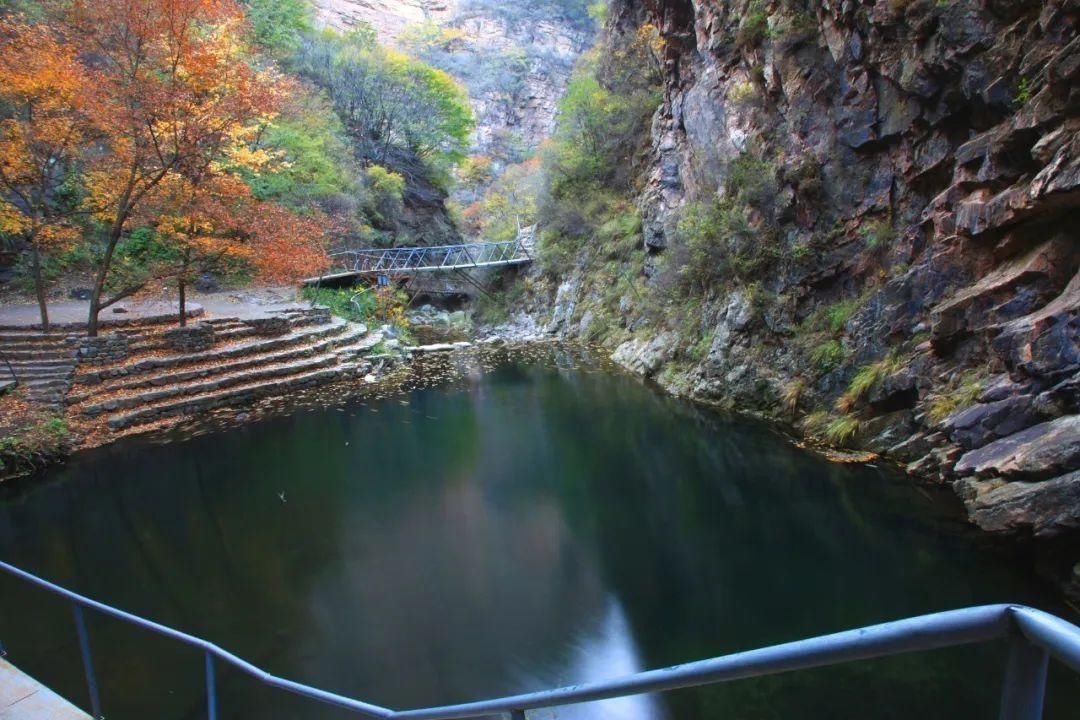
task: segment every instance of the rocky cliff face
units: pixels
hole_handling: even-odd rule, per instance
[[[339,30],[354,29],[364,23],[375,29],[382,42],[393,44],[406,27],[430,19],[446,18],[453,8],[454,0],[315,0],[316,16],[319,22]]]
[[[772,237],[778,259],[753,282],[730,282],[711,289],[702,300],[694,332],[650,322],[627,300],[620,322],[628,334],[613,352],[620,362],[682,394],[794,423],[808,430],[828,412],[834,442],[877,452],[905,465],[916,475],[954,484],[975,522],[989,531],[1075,539],[1080,533],[1080,83],[1080,3],[1075,0],[727,0],[617,0],[612,28],[651,21],[664,34],[666,93],[653,125],[653,160],[640,197],[647,273],[658,284],[664,263],[681,252],[677,222],[687,203],[724,196],[740,158],[753,156],[755,172],[771,177],[770,216],[750,215],[757,238]],[[569,271],[562,276],[550,331],[589,336],[589,279]]]
[[[318,19],[330,27],[349,29],[365,23],[376,30],[380,42],[399,47],[452,74],[467,87],[477,120],[474,153],[493,156],[499,163],[515,163],[539,146],[552,131],[559,99],[565,90],[573,62],[590,45],[596,28],[583,10],[585,3],[573,0],[545,0],[520,6],[491,0],[315,0]],[[417,31],[425,26],[446,31],[442,36]]]

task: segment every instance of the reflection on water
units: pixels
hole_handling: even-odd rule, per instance
[[[626,617],[616,598],[608,597],[601,616],[587,634],[575,639],[567,649],[567,657],[561,659],[557,670],[540,677],[533,676],[528,683],[540,689],[573,684],[594,682],[646,670],[640,658]],[[656,698],[651,695],[638,695],[611,699],[594,703],[540,711],[533,714],[534,718],[560,718],[564,720],[588,719],[593,720],[658,720],[665,717]]]
[[[947,494],[928,494],[885,470],[831,465],[798,450],[765,429],[729,421],[662,397],[624,377],[579,368],[557,357],[544,362],[508,363],[487,374],[466,366],[457,381],[374,402],[360,400],[166,445],[133,440],[77,457],[42,484],[0,502],[0,556],[99,599],[204,636],[276,674],[395,708],[457,702],[585,682],[914,614],[984,602],[1021,601],[1066,614],[1026,570],[1025,560],[990,549],[966,530]],[[581,720],[713,718],[863,718],[943,718],[993,717],[1003,657],[999,648],[975,648],[538,712],[530,717]],[[199,655],[100,619],[90,626],[109,720],[200,718],[205,712]],[[6,579],[0,579],[0,637],[16,662],[76,700],[84,696],[68,609]],[[263,688],[223,669],[221,718],[295,719],[348,717]],[[1047,717],[1065,718],[1080,697],[1076,679],[1057,673]]]

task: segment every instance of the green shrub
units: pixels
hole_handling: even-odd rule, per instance
[[[802,194],[806,196],[816,196],[822,190],[821,173],[821,164],[817,157],[810,153],[805,153],[785,164],[782,171],[784,181],[791,184]]]
[[[857,436],[861,428],[861,424],[859,420],[849,415],[844,415],[834,418],[826,424],[823,434],[824,439],[832,445],[843,446],[847,444]]]
[[[1017,91],[1015,99],[1017,105],[1025,105],[1031,100],[1032,92],[1031,83],[1027,77],[1023,77],[1018,81]]]
[[[824,410],[815,410],[804,417],[801,424],[803,430],[807,435],[816,436],[820,435],[828,424],[830,420],[830,416],[828,412]]]
[[[704,292],[714,285],[733,278],[748,282],[758,276],[762,270],[779,258],[779,251],[774,234],[767,228],[755,228],[748,220],[746,207],[726,199],[707,203],[690,203],[683,208],[676,229],[677,237],[687,252],[678,270],[680,284],[684,292]]]
[[[860,231],[867,248],[873,250],[885,247],[893,241],[894,237],[894,230],[890,218],[881,218],[862,227]]]
[[[930,395],[928,402],[928,417],[933,424],[938,424],[958,411],[974,405],[982,391],[982,381],[977,373],[970,371],[951,382],[943,388]]]
[[[688,352],[688,357],[695,362],[699,362],[707,356],[714,340],[714,332],[710,331],[703,336],[692,346]]]
[[[843,331],[847,323],[859,306],[859,301],[854,299],[847,299],[838,301],[827,306],[819,307],[803,321],[801,330],[805,332],[826,332],[833,336],[839,336]]]
[[[327,307],[335,315],[343,318],[352,322],[366,323],[372,321],[376,312],[377,304],[373,291],[365,289],[340,288],[342,289],[305,287],[301,292],[301,296],[313,304]]]
[[[903,365],[902,358],[896,354],[892,354],[878,361],[859,368],[852,378],[846,391],[841,397],[839,402],[839,406],[849,408],[880,382],[902,369]]]
[[[66,419],[56,416],[39,419],[41,415],[30,418],[25,427],[20,427],[15,434],[0,437],[0,478],[33,470],[37,466],[45,459],[57,457],[64,454],[70,433]]]
[[[795,378],[787,382],[782,389],[780,396],[781,401],[785,410],[789,415],[794,416],[798,409],[799,404],[807,388],[807,384],[805,380],[801,378]]]
[[[306,0],[245,0],[247,18],[253,32],[255,41],[265,48],[278,53],[293,51],[299,44],[301,35],[310,29],[312,24],[312,5]]]
[[[757,89],[753,82],[747,81],[734,83],[728,90],[727,99],[732,103],[739,105],[747,104],[758,98],[758,94]]]
[[[816,346],[811,353],[811,361],[821,372],[828,372],[842,365],[846,358],[847,352],[841,340],[835,338],[826,341]]]
[[[777,193],[776,170],[775,166],[767,161],[758,158],[749,152],[743,152],[730,163],[728,170],[727,187],[729,192],[745,204],[758,208],[763,208],[772,204]]]
[[[736,32],[735,41],[736,48],[740,50],[747,50],[757,47],[768,36],[768,22],[769,16],[762,2],[756,0],[750,4],[745,13]]]

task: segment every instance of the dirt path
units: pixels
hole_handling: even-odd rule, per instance
[[[286,310],[308,306],[296,301],[296,291],[289,287],[270,287],[208,293],[193,293],[187,304],[189,316],[208,317],[237,317],[243,319],[266,316]],[[132,300],[107,308],[101,315],[102,323],[152,319],[177,315],[178,307],[175,302],[155,300]],[[48,308],[51,322],[58,325],[85,324],[89,309],[88,301],[67,300],[50,302]],[[22,303],[0,305],[0,326],[30,327],[38,324],[40,319],[37,304]]]

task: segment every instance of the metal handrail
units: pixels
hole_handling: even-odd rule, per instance
[[[7,354],[2,350],[0,350],[0,359],[2,359],[16,387],[19,385],[19,379]]]
[[[1080,674],[1080,628],[1062,619],[1039,610],[1019,605],[999,604],[941,612],[630,675],[609,680],[461,704],[402,711],[396,711],[277,677],[208,641],[93,600],[0,561],[1,570],[71,601],[93,714],[101,719],[101,709],[83,610],[91,609],[204,651],[209,719],[217,720],[215,657],[267,685],[370,717],[409,720],[448,720],[506,714],[513,720],[525,720],[525,711],[632,695],[692,687],[915,652],[1007,639],[1010,649],[1001,701],[1000,720],[1035,720],[1041,718],[1048,662],[1051,656]]]

